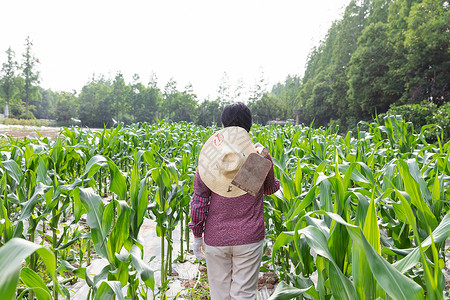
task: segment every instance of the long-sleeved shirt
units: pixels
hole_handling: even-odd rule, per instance
[[[189,225],[195,237],[200,237],[204,234],[204,242],[210,246],[228,246],[241,245],[253,243],[260,241],[264,238],[265,234],[263,194],[269,195],[274,193],[280,188],[280,181],[274,177],[273,165],[267,176],[263,185],[257,195],[253,196],[247,193],[241,196],[229,198],[218,195],[209,189],[202,180],[197,169],[194,181],[193,194],[191,201],[191,221]],[[269,155],[267,159],[272,160]]]

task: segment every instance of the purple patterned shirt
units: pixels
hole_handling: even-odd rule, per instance
[[[204,233],[204,240],[207,245],[212,246],[228,246],[241,245],[253,243],[260,241],[264,238],[265,234],[263,194],[269,195],[274,193],[280,188],[280,181],[274,177],[273,165],[272,166],[261,189],[256,197],[247,193],[241,196],[230,198],[223,197],[211,191],[203,182],[197,170],[194,181],[193,194],[191,201],[191,221],[189,225],[195,237],[201,237]],[[272,160],[269,155],[267,159]]]

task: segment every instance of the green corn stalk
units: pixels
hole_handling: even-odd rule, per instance
[[[393,268],[408,276],[414,273],[423,275],[415,278],[431,297],[438,298],[442,289],[438,280],[442,272],[438,257],[443,255],[448,219],[448,179],[450,175],[449,155],[450,143],[444,143],[439,136],[437,146],[425,142],[422,129],[420,134],[416,134],[412,125],[394,117],[387,117],[374,123],[360,122],[356,138],[350,132],[341,137],[332,129],[315,129],[303,126],[267,127],[253,126],[252,136],[271,150],[277,178],[282,181],[282,192],[265,198],[267,234],[275,243],[287,232],[294,232],[292,242],[281,245],[274,255],[275,268],[281,272],[280,276],[300,290],[308,291],[307,277],[317,269],[320,283],[317,289],[309,289],[309,296],[314,298],[351,297],[350,293],[338,288],[339,284],[347,282],[343,277],[353,276],[353,286],[359,298],[366,297],[401,298],[402,287],[390,288],[387,274],[414,291],[417,286],[410,286],[410,281],[391,270]],[[106,236],[106,256],[112,257],[108,269],[95,277],[96,284],[105,279],[100,295],[97,288],[92,282],[92,298],[111,294],[120,297],[106,279],[110,271],[121,270],[109,280],[130,284],[129,296],[138,296],[137,275],[129,276],[124,272],[136,269],[130,257],[119,262],[114,256],[126,243],[128,249],[137,242],[122,235],[130,229],[125,225],[122,232],[118,225],[128,220],[134,236],[138,236],[140,223],[146,215],[148,195],[155,199],[150,208],[158,223],[158,234],[162,234],[163,256],[162,274],[169,272],[172,259],[172,231],[179,222],[188,245],[189,196],[193,173],[201,146],[217,127],[204,129],[187,124],[171,124],[160,122],[152,125],[145,124],[141,127],[121,125],[98,132],[76,128],[62,130],[68,139],[55,142],[26,140],[10,140],[10,145],[1,150],[10,152],[0,169],[3,200],[0,215],[4,221],[0,225],[4,243],[23,232],[22,221],[30,221],[30,238],[39,222],[50,216],[50,226],[56,229],[55,222],[69,201],[76,224],[84,212],[90,215],[100,207],[86,205],[85,195],[82,201],[78,189],[103,191],[109,186],[113,199],[112,204],[103,207],[104,214],[111,217],[111,222],[102,218],[99,223],[105,231],[90,228],[93,239],[85,239],[80,235],[66,236],[66,229],[58,240],[56,233],[48,237],[60,258],[72,243],[83,240],[81,251],[93,242],[95,250],[101,245],[96,235]],[[318,246],[308,243],[309,225],[323,233],[327,244]],[[319,255],[313,259],[308,249],[325,251],[326,256]],[[163,170],[159,184],[153,177],[153,169]],[[24,278],[34,279],[33,272],[23,269]],[[289,287],[280,283],[281,291],[289,291]],[[48,184],[45,172],[54,179]],[[124,208],[125,200],[132,209]],[[81,272],[79,277],[90,279]],[[415,221],[411,222],[410,208]],[[41,165],[49,166],[46,172]],[[163,289],[167,280],[160,284]]]
[[[21,268],[23,260],[35,252],[40,255],[45,264],[47,270],[53,281],[56,281],[55,271],[56,269],[55,260],[52,252],[44,247],[19,238],[13,238],[0,248],[0,268],[3,272],[0,272],[0,293],[5,300],[16,298],[14,297],[19,280],[20,277],[24,283],[31,291],[35,291],[37,296],[49,299],[51,299],[50,293],[43,282],[32,269],[26,268],[21,272]],[[30,298],[32,295],[30,292]]]

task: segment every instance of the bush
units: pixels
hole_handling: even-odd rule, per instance
[[[422,103],[418,104],[410,104],[399,106],[392,105],[386,113],[386,115],[400,115],[407,121],[413,123],[415,129],[419,131],[422,126],[432,123],[432,119],[437,109],[436,105],[432,103],[427,101],[423,101]]]
[[[0,119],[0,124],[9,125],[13,125],[32,126],[45,126],[49,127],[56,126],[58,125],[53,121],[44,120],[32,119],[27,120],[25,119],[3,118],[5,119]]]
[[[36,119],[34,115],[31,111],[28,111],[28,120],[31,120]],[[25,112],[24,112],[20,115],[19,115],[18,119],[25,119],[26,121],[27,117]]]
[[[431,124],[432,123],[439,125],[443,130],[443,134],[444,142],[448,141],[450,138],[450,102],[448,102],[443,105],[437,109],[436,113],[433,115]]]
[[[405,121],[412,123],[416,132],[420,132],[421,128],[426,125],[435,124],[442,128],[443,137],[445,143],[450,137],[450,103],[448,102],[438,108],[437,105],[425,100],[418,104],[410,104],[399,106],[394,105],[384,114],[380,115],[381,118],[387,115],[401,115]],[[435,143],[437,142],[436,134],[440,134],[441,132],[435,128],[425,130],[425,136],[428,142]]]

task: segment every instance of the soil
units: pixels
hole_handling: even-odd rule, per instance
[[[273,272],[267,272],[258,278],[258,290],[261,290],[265,285],[267,289],[270,290],[274,289],[274,286],[278,283],[279,279],[275,273]]]
[[[198,279],[192,279],[186,280],[181,283],[181,286],[185,288],[191,289],[191,296],[195,299],[209,299],[209,289],[207,279],[207,268],[203,265],[199,265],[198,269],[200,273]],[[277,284],[279,280],[278,276],[273,272],[268,272],[264,273],[261,273],[258,279],[258,292],[265,287],[267,289],[266,293],[272,294],[274,289]],[[260,292],[258,298],[266,299],[266,297],[260,297],[264,295],[260,294]]]
[[[60,128],[58,127],[35,127],[31,126],[11,125],[0,125],[0,136],[1,134],[5,135],[20,139],[23,139],[24,137],[33,138],[39,138],[39,134],[44,137],[47,137],[55,141],[58,136]]]

